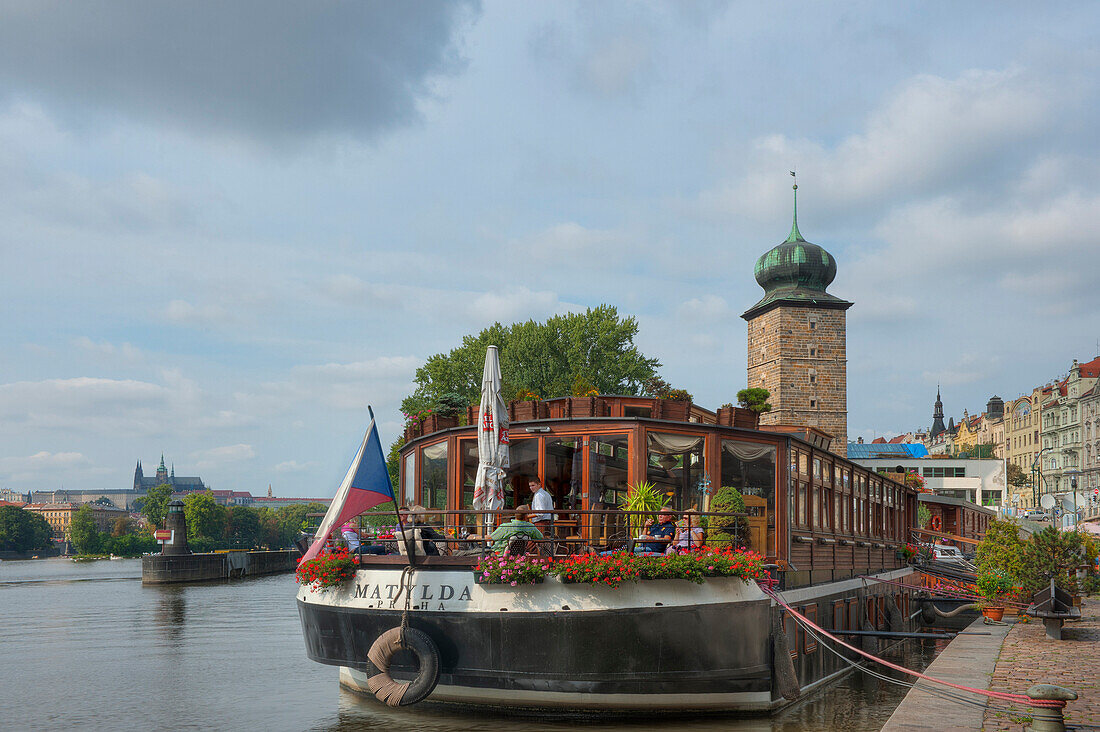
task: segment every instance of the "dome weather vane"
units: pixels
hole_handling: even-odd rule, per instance
[[[795,170],[790,170],[789,173],[795,180],[792,188],[794,192],[793,222],[791,231],[788,237],[787,242],[803,241],[803,237],[798,229],[797,220],[797,176]]]

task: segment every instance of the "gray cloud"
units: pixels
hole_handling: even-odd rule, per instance
[[[0,11],[0,94],[41,98],[83,118],[87,108],[183,127],[251,138],[277,140],[323,133],[345,133],[364,138],[416,118],[418,99],[430,93],[431,77],[455,71],[462,64],[453,42],[457,27],[478,13],[478,0],[447,2],[411,2],[301,3],[252,0],[230,3],[199,0],[183,3],[138,1],[66,3],[59,0],[15,0]]]

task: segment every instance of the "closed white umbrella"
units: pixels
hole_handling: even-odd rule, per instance
[[[474,510],[498,510],[504,506],[504,478],[510,465],[507,406],[501,392],[501,374],[497,347],[489,345],[486,353],[482,384],[478,433],[478,451],[479,461],[474,490],[473,505]]]

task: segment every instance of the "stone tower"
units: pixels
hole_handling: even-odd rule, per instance
[[[755,264],[755,279],[765,292],[764,297],[741,316],[748,322],[748,387],[768,389],[772,411],[761,415],[761,424],[783,424],[816,427],[832,435],[832,451],[846,457],[847,433],[846,379],[846,310],[853,304],[827,293],[826,289],[836,276],[836,261],[827,251],[803,238],[797,225],[797,188],[795,184],[794,220],[788,239],[761,256]]]

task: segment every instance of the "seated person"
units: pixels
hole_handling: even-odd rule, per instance
[[[658,520],[656,524],[649,518],[645,523],[644,532],[637,538],[642,541],[635,544],[635,553],[642,553],[648,552],[664,554],[669,547],[676,533],[675,518],[675,512],[669,507],[663,507],[658,514]]]
[[[527,520],[531,514],[530,505],[524,504],[517,507],[513,519],[497,527],[490,535],[488,539],[492,544],[494,552],[502,554],[506,551],[511,540],[517,537],[526,537],[532,539],[543,539],[543,533]]]
[[[341,528],[341,533],[350,552],[354,553],[359,550],[361,543],[359,533],[355,523],[355,519],[351,519],[344,524]]]
[[[439,555],[447,552],[447,537],[429,525],[423,522],[428,511],[423,507],[415,505],[399,510],[403,528],[408,529],[419,529],[419,534],[424,546],[425,555]]]
[[[701,520],[696,510],[689,510],[684,512],[682,521],[677,526],[677,533],[675,538],[666,553],[670,554],[677,553],[685,553],[701,549],[704,545],[705,532],[701,524]]]

